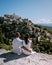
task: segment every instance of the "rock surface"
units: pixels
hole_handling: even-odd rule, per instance
[[[23,54],[19,56],[20,55],[15,54],[10,51],[7,51],[3,49],[0,49],[0,65],[52,65],[52,55],[44,54],[40,53],[36,53],[29,56],[27,56]]]

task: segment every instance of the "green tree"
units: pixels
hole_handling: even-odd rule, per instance
[[[0,27],[0,42],[3,43],[4,43],[2,33],[2,29]]]

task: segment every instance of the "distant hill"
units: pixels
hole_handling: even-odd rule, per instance
[[[51,27],[52,29],[52,24],[36,24],[39,25],[47,27]]]
[[[41,24],[43,25],[37,24],[35,25],[37,25],[47,29],[51,34],[52,32],[52,23],[51,26],[49,25],[45,25]]]

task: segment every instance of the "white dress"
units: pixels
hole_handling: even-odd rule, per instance
[[[23,42],[23,46],[32,51],[31,53],[23,49],[22,49],[24,54],[29,55],[37,52],[34,52],[30,46],[31,46],[32,41],[30,39],[27,45],[24,40]]]

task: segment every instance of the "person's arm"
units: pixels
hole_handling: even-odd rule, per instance
[[[30,48],[33,48],[32,40],[29,40],[29,44]]]
[[[21,48],[31,53],[31,50],[28,49],[24,46],[21,47]]]
[[[33,48],[33,44],[31,42],[30,48]]]

